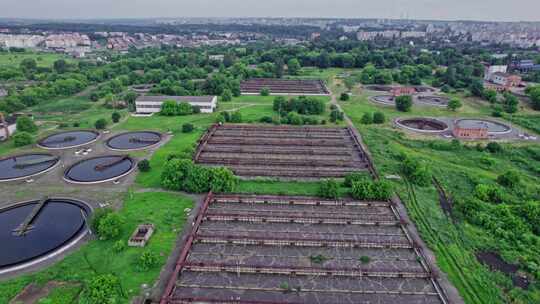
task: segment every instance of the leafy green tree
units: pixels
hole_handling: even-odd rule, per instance
[[[353,186],[352,185],[352,182],[365,179],[366,177],[366,173],[362,172],[351,172],[346,175],[344,181],[344,186],[349,187]]]
[[[37,63],[35,59],[31,58],[26,58],[22,60],[20,64],[20,68],[26,73],[34,71],[37,69]]]
[[[503,107],[505,111],[506,112],[512,114],[517,112],[518,110],[519,101],[518,101],[517,97],[509,93],[505,93],[504,96],[504,100]]]
[[[162,104],[161,106],[160,113],[162,115],[168,116],[172,116],[177,115],[177,106],[176,101],[172,100],[165,100]]]
[[[292,125],[301,125],[303,124],[303,120],[301,116],[298,113],[294,112],[289,112],[287,116],[288,123]]]
[[[396,109],[399,111],[404,112],[410,112],[412,107],[412,96],[408,95],[403,95],[396,97],[395,100]]]
[[[242,115],[240,111],[236,111],[232,113],[230,117],[230,122],[235,123],[242,123],[243,119],[242,120]]]
[[[137,165],[140,172],[146,172],[150,171],[151,168],[150,163],[147,159],[142,159],[144,160],[139,161]]]
[[[15,147],[20,147],[32,144],[34,141],[34,140],[31,134],[23,131],[24,132],[18,132],[12,137],[14,144]]]
[[[186,176],[183,182],[183,190],[192,193],[199,193],[208,192],[210,189],[210,180],[211,176],[208,168],[200,166],[194,164],[191,169],[187,172]]]
[[[373,117],[372,113],[368,112],[364,113],[361,119],[361,123],[364,124],[372,124],[373,122]]]
[[[224,89],[222,94],[221,97],[221,101],[228,102],[226,101],[231,101],[233,96],[231,90],[227,88],[225,89]]]
[[[117,238],[121,234],[123,221],[122,217],[118,213],[112,212],[105,215],[99,222],[97,229],[97,233],[101,239],[108,240]]]
[[[176,105],[176,115],[188,115],[193,113],[193,108],[189,103],[185,102],[181,102]]]
[[[16,121],[16,127],[17,131],[22,132],[34,133],[39,129],[31,118],[25,115],[23,116],[19,116]]]
[[[68,69],[68,65],[67,62],[63,59],[58,59],[53,63],[53,67],[56,72],[60,74],[66,73]]]
[[[483,97],[484,95],[484,87],[482,81],[478,79],[474,79],[471,83],[470,88],[471,93],[475,96],[479,97]]]
[[[128,110],[131,112],[135,112],[136,108],[135,103],[139,95],[136,93],[132,91],[128,91],[123,97],[128,106]]]
[[[462,103],[460,99],[453,97],[455,98],[451,98],[447,106],[449,110],[454,111],[458,111],[456,110],[462,107]]]
[[[100,274],[102,275],[97,275],[89,280],[81,296],[81,304],[94,304],[98,303],[103,304],[117,304],[121,297],[120,294],[120,283],[119,278],[111,274]]]
[[[269,96],[270,94],[270,90],[267,88],[262,88],[260,92],[260,95],[263,96]]]
[[[484,91],[484,98],[489,101],[489,102],[493,104],[497,102],[497,91],[496,91],[492,89],[488,89]]]
[[[139,270],[143,271],[147,271],[153,268],[159,264],[159,256],[155,253],[151,251],[147,250],[140,254],[138,260],[138,266]]]
[[[373,123],[378,124],[383,124],[385,121],[385,117],[384,113],[380,112],[375,112],[373,116]]]
[[[341,93],[340,98],[341,101],[348,101],[350,99],[350,95],[346,93]]]
[[[106,128],[107,124],[107,120],[103,118],[96,120],[95,124],[94,125],[96,129],[101,130]]]
[[[114,112],[111,114],[111,118],[113,122],[114,123],[118,123],[121,117],[120,113],[119,113],[115,111],[116,112]]]
[[[299,60],[295,58],[291,58],[288,62],[287,64],[288,68],[288,73],[291,75],[298,75],[300,71],[301,67]]]
[[[210,169],[211,181],[211,187],[210,187],[213,192],[220,193],[224,193],[233,192],[237,186],[238,180],[234,174],[230,169],[223,167],[216,167]]]
[[[339,185],[337,181],[333,179],[328,179],[321,181],[319,185],[319,196],[326,198],[337,199],[339,196]]]
[[[428,186],[431,182],[432,176],[428,166],[423,162],[422,162],[417,159],[409,157],[406,157],[402,162],[402,170],[404,174],[408,177],[411,182],[417,185],[422,186]]]
[[[163,170],[161,176],[161,184],[165,189],[174,190],[178,191],[183,190],[183,183],[187,176],[188,172],[194,168],[193,162],[189,159],[172,158],[166,162]]]

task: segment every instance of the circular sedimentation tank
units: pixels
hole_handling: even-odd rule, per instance
[[[69,131],[56,133],[48,136],[38,141],[38,146],[47,149],[66,149],[78,147],[90,144],[96,141],[100,135],[99,132],[91,130],[78,130],[74,131]]]
[[[418,132],[427,133],[433,133],[442,132],[448,130],[449,126],[444,122],[440,120],[431,118],[419,117],[413,118],[404,118],[396,120],[396,124],[401,127]]]
[[[0,210],[0,242],[2,246],[0,253],[0,273],[16,270],[39,262],[72,245],[87,233],[86,220],[91,212],[91,208],[86,203],[77,200],[58,198],[42,199],[17,203]]]
[[[449,99],[448,97],[432,95],[425,95],[423,96],[418,96],[414,99],[414,103],[433,106],[438,106],[445,107],[448,105]]]
[[[64,178],[67,182],[82,184],[94,184],[116,180],[129,174],[135,167],[135,161],[127,155],[112,155],[108,156],[102,156],[85,159],[74,164],[64,172]]]
[[[24,154],[5,157],[0,159],[0,182],[7,181],[14,181],[29,178],[44,173],[54,168],[60,161],[59,157],[45,153],[33,153],[31,154]]]
[[[378,103],[391,106],[395,105],[395,97],[391,95],[378,95],[370,97],[371,100],[377,103]]]
[[[460,119],[455,122],[456,126],[461,128],[468,129],[474,129],[487,128],[489,134],[505,134],[511,132],[511,127],[503,123],[490,120],[480,119]]]
[[[388,92],[392,91],[392,90],[394,87],[390,85],[365,85],[364,87],[365,89],[373,91]]]
[[[157,145],[161,141],[162,137],[160,133],[151,131],[137,131],[135,132],[128,132],[119,134],[114,136],[107,140],[106,144],[108,148],[113,150],[124,151],[129,151],[143,149],[151,147]]]

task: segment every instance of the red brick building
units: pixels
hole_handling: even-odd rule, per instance
[[[454,137],[464,139],[484,139],[488,138],[488,129],[487,125],[481,127],[469,128],[463,128],[456,124],[453,130],[453,133]]]
[[[417,93],[416,89],[412,87],[396,87],[391,90],[392,95],[396,97],[398,96],[405,95],[412,95]]]

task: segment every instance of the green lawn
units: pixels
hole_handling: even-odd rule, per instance
[[[20,62],[27,58],[32,58],[36,60],[38,66],[45,67],[52,67],[54,62],[59,59],[64,59],[68,61],[75,61],[66,55],[50,53],[35,53],[27,52],[25,53],[0,53],[0,68],[2,67],[19,66]]]
[[[127,297],[121,303],[129,303],[131,298],[140,294],[142,283],[152,286],[171,251],[187,217],[184,208],[193,208],[193,202],[188,198],[179,194],[151,192],[143,193],[134,193],[128,192],[123,207],[119,212],[124,220],[120,240],[126,242],[137,225],[141,223],[153,223],[157,227],[146,248],[130,247],[119,253],[112,250],[113,244],[118,240],[105,241],[93,240],[86,244],[80,249],[54,265],[37,273],[24,276],[0,283],[0,303],[7,303],[28,284],[32,282],[44,284],[50,281],[57,281],[82,284],[96,274],[112,273],[118,276]],[[149,250],[159,256],[159,264],[148,271],[141,271],[137,269],[137,259],[141,253]],[[69,296],[77,286],[73,285],[65,288],[65,292],[54,291],[50,296],[54,304],[72,303]]]

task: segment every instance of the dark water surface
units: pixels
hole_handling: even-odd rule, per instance
[[[86,144],[96,139],[99,135],[99,133],[92,131],[68,131],[54,134],[40,140],[39,145],[49,148],[67,148]]]
[[[18,156],[16,155],[8,158],[0,159],[0,180],[6,180],[28,176],[30,176],[46,170],[54,166],[59,160],[58,158],[50,159],[55,156],[48,154],[24,154]],[[45,160],[44,162],[40,162],[30,165],[29,164],[36,161],[41,159]]]
[[[51,252],[65,244],[75,237],[85,229],[85,223],[83,213],[86,215],[89,212],[83,204],[68,200],[50,199],[46,204],[31,224],[35,227],[26,234],[22,236],[17,236],[13,234],[13,230],[17,228],[26,218],[37,204],[37,201],[31,203],[0,211],[0,268],[26,262]]]
[[[78,182],[94,182],[112,179],[128,172],[134,165],[134,161],[130,158],[121,159],[125,156],[113,155],[115,156],[104,156],[86,159],[75,164],[66,171],[65,176],[69,179]],[[99,166],[105,166],[103,169],[99,170]],[[106,166],[113,163],[115,164],[111,166]]]
[[[151,146],[157,143],[161,140],[161,136],[158,132],[144,131],[138,132],[130,132],[124,133],[114,136],[107,141],[107,146],[113,149],[122,150],[126,150],[139,149]]]

